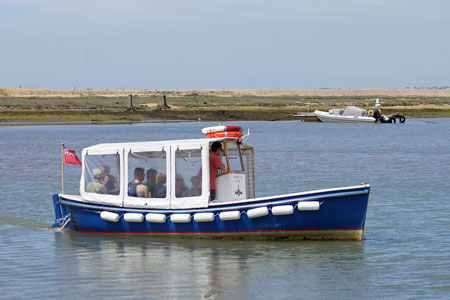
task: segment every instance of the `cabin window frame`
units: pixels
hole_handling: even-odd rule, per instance
[[[123,153],[122,149],[91,149],[87,150],[85,149],[82,153],[82,172],[80,180],[80,195],[83,201],[119,206],[123,206],[123,196],[124,192],[123,187]],[[88,192],[85,191],[87,184],[86,182],[87,170],[86,156],[91,156],[95,156],[118,155],[119,169],[119,176],[118,180],[119,188],[119,195],[105,194],[100,194]]]
[[[246,156],[241,149],[241,143],[233,140],[231,141],[225,141],[221,144],[223,144],[223,148],[224,156],[226,161],[227,169],[227,173],[235,173],[246,174],[246,165],[244,162],[247,158]],[[228,145],[232,144],[236,144],[237,153],[232,153],[234,156],[234,154],[238,156],[239,158],[239,165],[240,169],[239,170],[233,167],[237,166],[236,165],[230,158],[230,150],[228,146]],[[232,152],[236,149],[232,149],[232,150],[231,153]]]
[[[129,147],[125,149],[124,164],[127,168],[123,168],[124,177],[123,186],[124,191],[123,196],[124,200],[123,201],[125,207],[141,208],[160,209],[168,209],[170,206],[170,195],[171,189],[169,183],[169,176],[171,176],[171,170],[170,166],[171,156],[170,146],[164,145],[156,145],[152,146],[134,147]],[[134,175],[131,179],[128,173],[129,173],[129,153],[155,152],[159,152],[160,151],[164,151],[166,155],[166,163],[165,161],[166,169],[166,198],[152,198],[132,197],[128,195],[128,183],[134,180]],[[148,168],[144,168],[145,173]],[[146,179],[145,177],[144,183]]]
[[[170,195],[171,200],[170,205],[171,209],[197,208],[208,207],[210,195],[209,168],[209,145],[208,141],[200,143],[184,143],[176,144],[172,145],[171,150],[171,160],[172,158],[171,170],[170,183],[171,188]],[[179,150],[201,150],[201,160],[202,176],[201,180],[202,184],[202,194],[199,196],[193,196],[176,198],[175,194],[176,174],[176,152]]]

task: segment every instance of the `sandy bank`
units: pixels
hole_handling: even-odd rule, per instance
[[[234,90],[136,90],[132,89],[112,90],[62,90],[46,89],[24,88],[10,88],[0,87],[0,97],[81,97],[93,96],[104,97],[123,97],[131,94],[143,97],[160,96],[164,94],[174,96],[203,96],[226,97],[301,97],[309,96],[326,97],[352,97],[356,96],[391,97],[412,97],[416,96],[431,97],[450,97],[450,89],[256,89]]]

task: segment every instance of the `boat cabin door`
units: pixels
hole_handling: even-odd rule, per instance
[[[242,200],[247,199],[247,183],[244,165],[244,162],[240,146],[240,143],[233,141],[224,141],[223,144],[224,155],[226,160],[226,164],[228,172],[224,174],[217,175],[215,183],[216,185],[216,202],[233,201]]]

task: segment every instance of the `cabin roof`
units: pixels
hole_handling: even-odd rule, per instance
[[[137,142],[115,143],[103,143],[91,146],[83,149],[83,151],[96,150],[105,150],[120,149],[137,147],[140,148],[160,146],[169,145],[196,144],[205,144],[214,142],[219,141],[221,142],[225,140],[236,140],[236,138],[203,138],[201,139],[192,139],[174,140],[152,141]],[[252,146],[242,141],[241,149],[245,150],[254,148]]]

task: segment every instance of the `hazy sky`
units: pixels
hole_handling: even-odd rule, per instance
[[[166,0],[162,1],[140,0],[117,1],[113,0],[66,1],[60,0],[0,0],[0,86],[66,89],[104,89],[138,88],[142,89],[233,89],[262,88],[266,89],[335,88],[381,88],[450,85],[450,0],[294,0],[290,1],[242,0]]]

